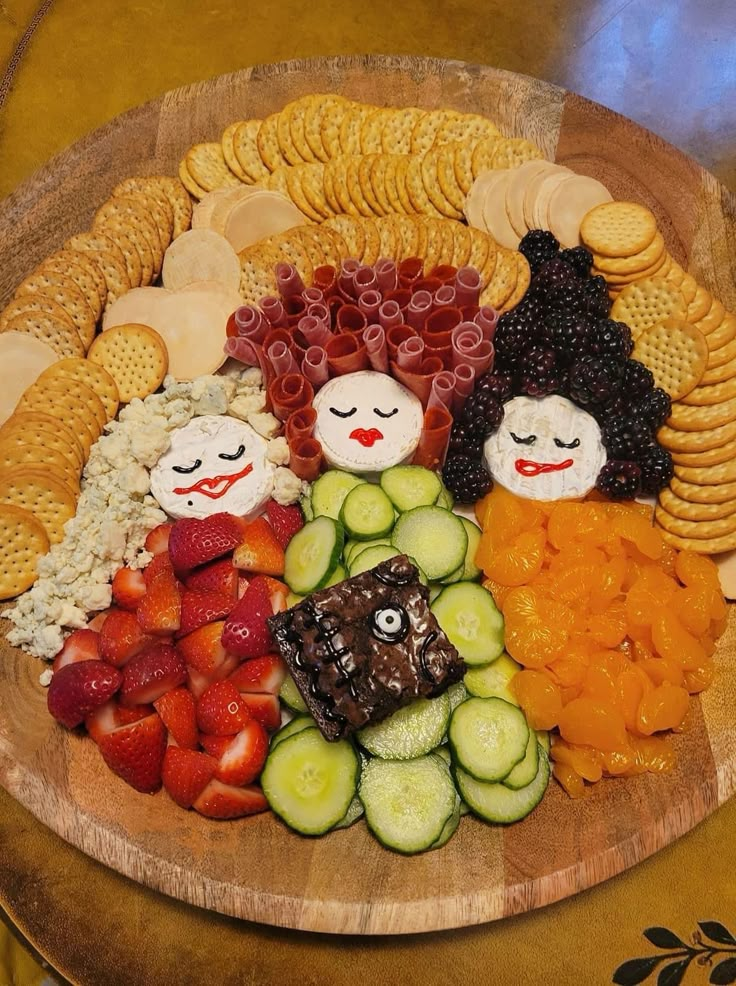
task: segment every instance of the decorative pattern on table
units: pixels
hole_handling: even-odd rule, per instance
[[[677,986],[682,983],[689,967],[694,960],[698,966],[711,970],[707,982],[721,986],[736,983],[736,937],[722,924],[716,921],[700,921],[698,930],[691,935],[692,945],[688,945],[669,929],[662,927],[649,927],[643,933],[645,938],[657,948],[663,950],[662,954],[627,960],[614,971],[612,982],[621,986],[634,986],[645,981],[661,965],[656,981],[657,986]]]

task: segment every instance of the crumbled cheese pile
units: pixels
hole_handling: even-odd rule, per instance
[[[163,392],[129,403],[94,446],[83,474],[76,516],[65,525],[65,538],[38,562],[39,579],[4,615],[14,624],[6,639],[36,657],[51,659],[61,648],[66,630],[86,626],[88,613],[106,609],[111,603],[111,578],[122,565],[143,568],[152,558],[143,546],[147,532],[168,518],[150,493],[149,471],[170,445],[170,434],[198,415],[230,414],[244,420],[269,441],[267,456],[275,465],[273,498],[283,505],[297,501],[303,491],[301,480],[285,466],[290,456],[285,438],[274,437],[281,423],[267,411],[260,369],[250,368],[229,374],[201,377],[187,383],[166,378]]]

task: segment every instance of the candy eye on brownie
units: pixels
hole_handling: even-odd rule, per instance
[[[245,451],[245,447],[242,443],[238,448],[237,451],[231,454],[229,453],[219,453],[218,456],[221,459],[230,461],[234,461],[242,457]]]
[[[391,417],[397,414],[399,409],[395,406],[391,411],[385,412],[380,409],[380,408],[376,407],[373,409],[374,413],[382,418],[386,419]]]
[[[377,608],[372,614],[370,620],[370,625],[373,635],[379,640],[386,643],[397,643],[402,641],[408,634],[410,627],[409,617],[403,607],[396,605],[388,605]]]
[[[190,474],[197,470],[202,464],[202,460],[197,458],[191,466],[178,465],[172,466],[172,471],[181,474]]]
[[[335,407],[331,406],[329,409],[332,414],[338,417],[343,418],[347,418],[352,416],[357,411],[357,407],[353,407],[347,411],[342,411]]]

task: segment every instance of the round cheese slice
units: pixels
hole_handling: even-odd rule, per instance
[[[464,212],[469,225],[487,232],[483,210],[486,194],[490,189],[501,177],[504,171],[500,170],[490,170],[483,172],[476,178],[471,187],[465,202]]]
[[[522,163],[515,171],[507,187],[506,200],[506,208],[511,225],[520,239],[528,232],[529,228],[524,217],[524,200],[526,191],[531,181],[539,174],[549,174],[558,167],[554,164],[545,160],[533,160]]]
[[[0,424],[4,423],[11,415],[23,393],[34,383],[42,372],[61,358],[50,346],[29,334],[12,331],[0,332],[0,367],[2,367],[3,385],[0,391]]]
[[[488,188],[483,205],[483,215],[486,227],[488,231],[498,244],[509,249],[516,249],[519,244],[519,237],[510,222],[506,207],[506,197],[510,182],[514,175],[514,171],[509,168],[500,172],[500,178]]]
[[[582,497],[593,489],[598,475],[607,458],[598,424],[592,416],[567,399],[555,395],[541,398],[516,397],[504,405],[504,417],[499,427],[484,443],[484,464],[495,481],[515,495],[529,499],[552,500]]]
[[[165,289],[178,290],[194,282],[206,280],[219,281],[236,291],[240,286],[240,263],[237,255],[225,237],[210,229],[192,229],[177,237],[165,252],[162,269],[162,279]]]
[[[562,166],[547,162],[547,167],[541,170],[530,179],[525,189],[522,209],[525,223],[529,229],[539,228],[536,223],[536,199],[542,185],[547,178],[554,174],[564,174],[569,176],[574,173]]]
[[[171,445],[151,471],[151,492],[168,515],[178,519],[183,517],[202,518],[223,511],[240,516],[251,515],[261,510],[273,491],[274,466],[266,458],[267,442],[248,424],[232,417],[204,415],[192,419],[186,426],[171,433]]]
[[[320,389],[313,402],[317,415],[314,436],[322,445],[324,456],[330,466],[360,473],[379,472],[408,460],[417,448],[423,428],[423,411],[421,402],[412,392],[388,375],[373,371],[360,371],[333,378]]]
[[[587,212],[596,206],[612,200],[612,196],[607,187],[594,178],[582,175],[575,175],[557,187],[550,197],[547,210],[549,228],[563,248],[571,248],[580,244],[580,225]]]
[[[127,292],[108,306],[103,316],[102,327],[104,331],[114,326],[126,324],[142,324],[155,328],[155,321],[162,302],[170,293],[167,289],[156,287],[137,287]]]
[[[237,253],[265,238],[294,227],[306,224],[309,220],[289,199],[278,193],[265,190],[249,196],[237,202],[229,212],[225,222],[224,235]]]

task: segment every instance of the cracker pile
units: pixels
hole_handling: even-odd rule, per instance
[[[632,355],[654,372],[656,382],[671,394],[673,401],[671,416],[657,434],[659,442],[672,453],[675,474],[668,488],[660,493],[654,516],[665,540],[675,547],[713,555],[736,548],[736,318],[668,254],[652,212],[637,203],[617,202],[597,206],[587,214],[581,225],[581,237],[594,256],[595,272],[604,275],[614,300],[610,318],[628,323],[635,343]]]
[[[382,108],[329,94],[301,96],[264,120],[236,121],[225,129],[220,143],[199,143],[189,150],[179,165],[180,180],[194,197],[201,200],[209,190],[241,183],[278,191],[290,199],[305,216],[315,222],[343,212],[356,217],[381,217],[392,213],[461,219],[466,197],[476,176],[488,170],[515,168],[526,161],[542,158],[541,150],[525,139],[504,137],[494,123],[483,116],[446,109]]]

